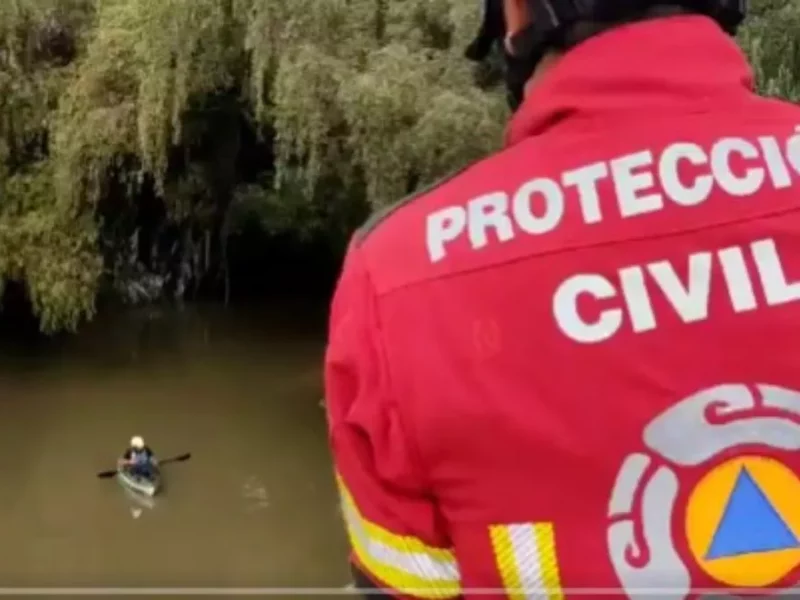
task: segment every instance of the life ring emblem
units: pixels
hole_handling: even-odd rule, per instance
[[[699,594],[691,573],[700,573],[709,581],[726,588],[749,589],[777,586],[800,591],[800,480],[796,472],[780,461],[780,455],[800,450],[800,392],[775,385],[724,384],[698,391],[664,411],[648,424],[643,433],[643,450],[627,455],[619,469],[609,501],[607,539],[608,556],[622,588],[629,598],[681,600]],[[683,475],[705,470],[700,478]]]

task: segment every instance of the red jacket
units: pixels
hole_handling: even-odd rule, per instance
[[[605,589],[609,596],[684,598],[714,587],[790,586],[800,580],[800,347],[800,109],[753,95],[751,71],[737,46],[708,19],[690,15],[626,26],[593,38],[568,53],[538,85],[511,122],[506,148],[371,221],[353,240],[333,305],[325,370],[330,434],[355,565],[377,586],[416,597],[496,596],[557,598]]]

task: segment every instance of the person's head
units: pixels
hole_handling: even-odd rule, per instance
[[[143,438],[140,436],[133,436],[131,439],[130,444],[132,448],[139,450],[144,449],[145,445]]]
[[[539,75],[546,71],[561,55],[589,38],[622,24],[685,13],[703,14],[715,20],[726,32],[733,35],[744,17],[747,0],[480,0],[483,4],[483,21],[478,36],[465,52],[468,58],[479,61],[487,57],[495,42],[501,42],[506,64],[506,80],[511,108],[516,109],[528,89],[534,85]]]

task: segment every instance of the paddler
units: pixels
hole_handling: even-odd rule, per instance
[[[143,437],[139,436],[133,436],[130,441],[130,444],[118,462],[119,467],[126,467],[131,474],[142,477],[150,477],[157,462],[155,455],[151,448],[145,444]]]

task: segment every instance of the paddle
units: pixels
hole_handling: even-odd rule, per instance
[[[183,462],[191,458],[191,452],[183,454],[165,459],[158,462],[158,466],[160,467],[167,464],[178,462]],[[117,475],[117,469],[104,471],[97,473],[97,477],[103,479],[111,478]]]

